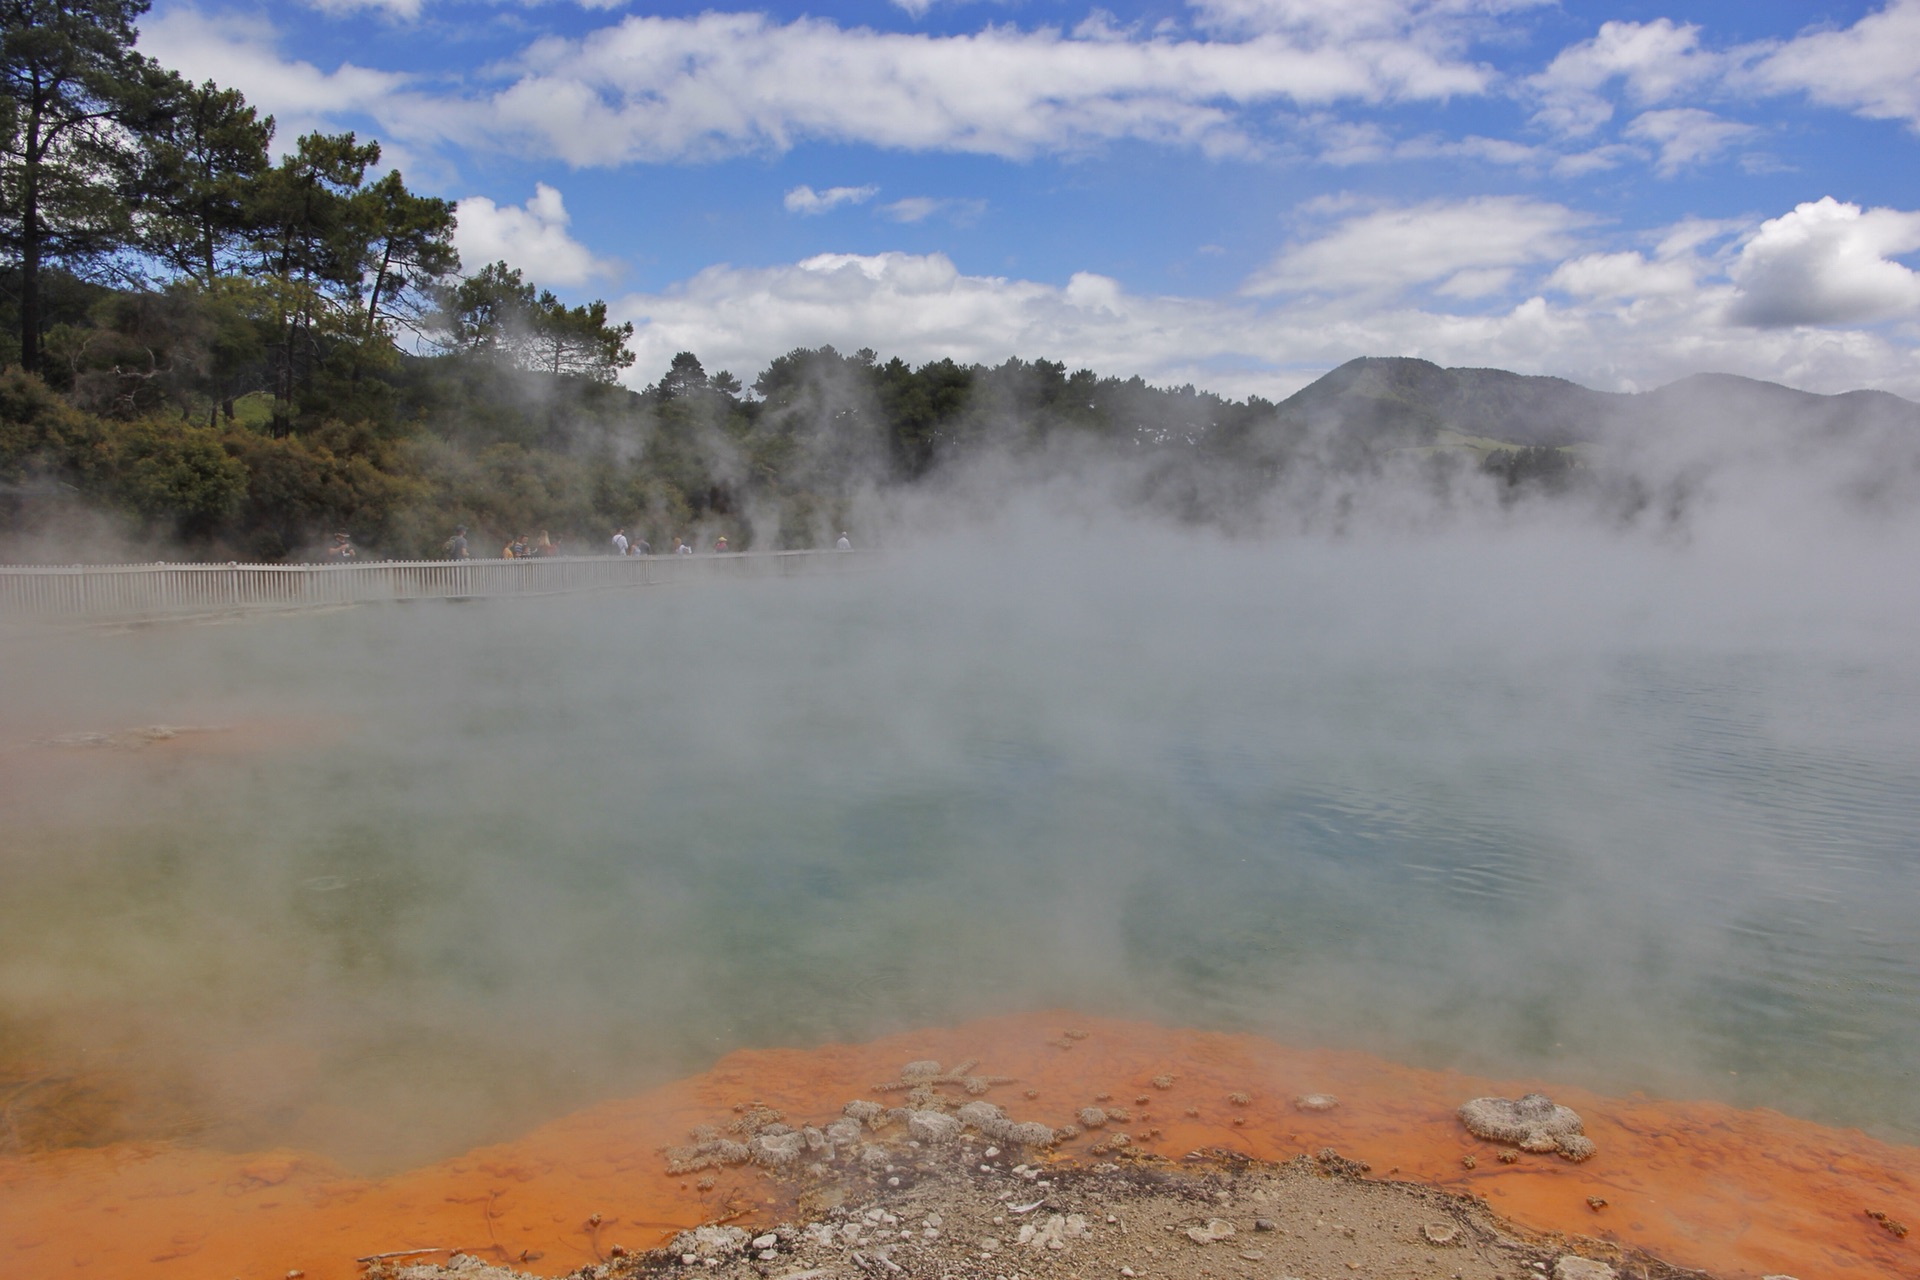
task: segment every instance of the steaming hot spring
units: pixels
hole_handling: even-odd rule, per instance
[[[1753,565],[1601,540],[1448,538],[1247,545],[1155,531],[1053,529],[1004,555],[936,545],[863,574],[481,603],[378,607],[137,630],[6,630],[0,831],[0,1272],[26,1276],[341,1276],[464,1255],[545,1276],[616,1263],[721,1218],[745,1233],[735,1265],[798,1275],[808,1230],[913,1191],[934,1151],[965,1152],[1021,1204],[1056,1197],[1024,1245],[1013,1221],[979,1274],[1062,1274],[1116,1228],[1065,1203],[1184,1162],[1229,1197],[1163,1239],[1256,1275],[1294,1226],[1233,1161],[1308,1159],[1307,1173],[1473,1194],[1509,1223],[1727,1275],[1909,1275],[1913,1246],[1892,1228],[1920,1215],[1915,829],[1920,830],[1920,668],[1895,601],[1808,568],[1815,609],[1782,618]],[[1591,1156],[1474,1136],[1455,1113],[1469,1099],[1537,1093],[1578,1114]],[[977,1101],[1053,1140],[998,1139]],[[830,1131],[861,1100],[894,1124]]]

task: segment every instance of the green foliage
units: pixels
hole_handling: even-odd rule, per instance
[[[101,424],[76,410],[38,378],[15,367],[0,372],[0,483],[16,486],[39,476],[89,469]]]
[[[246,500],[225,534],[228,542],[262,558],[275,559],[316,550],[329,530],[348,529],[364,544],[406,554],[424,554],[420,522],[409,511],[430,494],[407,447],[360,423],[329,421],[298,437],[275,437],[239,430],[227,432],[223,442],[247,477]]]
[[[446,350],[520,365],[519,342],[529,326],[536,299],[536,287],[524,280],[520,271],[496,261],[450,286],[443,286],[437,327]]]
[[[14,368],[0,375],[0,479],[16,485],[34,479],[91,496],[102,506],[121,512],[167,537],[204,540],[235,512],[248,490],[248,469],[225,449],[222,437],[213,430],[176,420],[147,418],[114,421],[79,412],[34,376]]]
[[[248,491],[249,471],[240,461],[227,453],[216,430],[175,422],[144,419],[122,425],[110,435],[107,490],[120,507],[156,528],[189,540],[203,539],[240,505]]]
[[[187,80],[133,50],[146,0],[0,0],[0,370],[17,361],[0,392],[1,521],[16,517],[22,493],[65,494],[118,513],[147,531],[215,554],[294,555],[343,526],[371,550],[414,555],[442,544],[448,506],[507,524],[593,526],[639,515],[674,522],[724,505],[729,481],[711,473],[706,429],[674,468],[696,499],[644,462],[658,423],[650,405],[614,381],[631,363],[632,324],[611,322],[603,300],[571,306],[499,262],[461,281],[450,202],[411,191],[399,171],[379,172],[380,144],[348,134],[308,133],[270,162],[275,125],[232,90]],[[710,392],[726,402],[706,417],[736,432],[738,382],[722,374]],[[406,350],[421,338],[442,344],[450,358],[420,358]]]
[[[604,300],[569,309],[550,292],[540,291],[504,262],[496,262],[441,292],[437,323],[447,349],[470,356],[488,359],[517,369],[610,383],[635,360],[626,346],[633,333],[632,323],[609,324]]]
[[[222,89],[210,81],[198,85],[162,68],[150,68],[146,75],[134,129],[144,144],[136,191],[135,219],[140,247],[162,264],[208,288],[237,266],[236,257],[253,225],[250,207],[257,182],[269,167],[268,148],[275,130],[272,117],[261,118],[238,91]]]
[[[0,0],[0,191],[0,250],[20,270],[20,360],[29,372],[39,368],[40,276],[45,265],[59,263],[84,271],[131,239],[131,206],[125,197],[136,163],[137,139],[125,128],[148,63],[134,51],[137,19],[149,8],[145,0]]]

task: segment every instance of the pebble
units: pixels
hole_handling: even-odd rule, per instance
[[[1614,1268],[1604,1263],[1572,1255],[1562,1255],[1555,1262],[1552,1274],[1554,1280],[1616,1280],[1617,1274]]]
[[[1254,1224],[1254,1228],[1256,1232],[1270,1232],[1277,1229],[1277,1225],[1273,1220],[1265,1218],[1256,1218]]]
[[[1234,1236],[1235,1229],[1232,1223],[1216,1218],[1208,1221],[1204,1227],[1194,1227],[1186,1230],[1187,1237],[1196,1243],[1204,1245],[1228,1239]]]

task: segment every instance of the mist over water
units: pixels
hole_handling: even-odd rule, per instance
[[[597,1098],[697,1069],[735,1046],[816,1043],[1009,1009],[1064,1006],[1369,1050],[1409,1062],[1760,1105],[1919,1142],[1920,675],[1909,528],[1728,519],[1670,540],[1539,520],[1438,532],[1244,542],[1110,518],[1060,520],[1012,507],[994,527],[889,556],[854,577],[696,585],[549,599],[399,606],[124,632],[5,632],[5,741],[158,722],[235,728],[131,751],[10,751],[0,881],[0,1032],[32,1061],[126,1070],[219,1144],[309,1146],[371,1170],[449,1153]]]

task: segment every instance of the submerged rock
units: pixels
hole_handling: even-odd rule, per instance
[[[669,1148],[666,1153],[667,1171],[670,1175],[678,1176],[711,1168],[745,1163],[751,1157],[747,1145],[727,1139],[709,1136],[714,1131],[709,1127],[704,1126],[694,1133],[695,1145]]]
[[[877,1130],[889,1123],[888,1109],[880,1104],[865,1100],[854,1100],[845,1104],[842,1114]]]
[[[1546,1095],[1533,1093],[1516,1100],[1490,1097],[1473,1099],[1459,1107],[1458,1115],[1469,1131],[1482,1139],[1510,1144],[1528,1152],[1543,1153],[1558,1151],[1565,1159],[1578,1162],[1591,1157],[1598,1148],[1584,1135],[1582,1120],[1572,1109],[1555,1104]]]
[[[753,1162],[770,1167],[784,1166],[797,1160],[806,1148],[805,1137],[800,1133],[790,1131],[778,1134],[763,1133],[755,1136],[747,1146]]]
[[[1012,1122],[997,1105],[982,1101],[974,1101],[963,1105],[957,1113],[957,1118],[965,1124],[970,1125],[987,1137],[996,1141],[1036,1146],[1050,1145],[1054,1140],[1054,1131],[1048,1126],[1034,1122]]]

